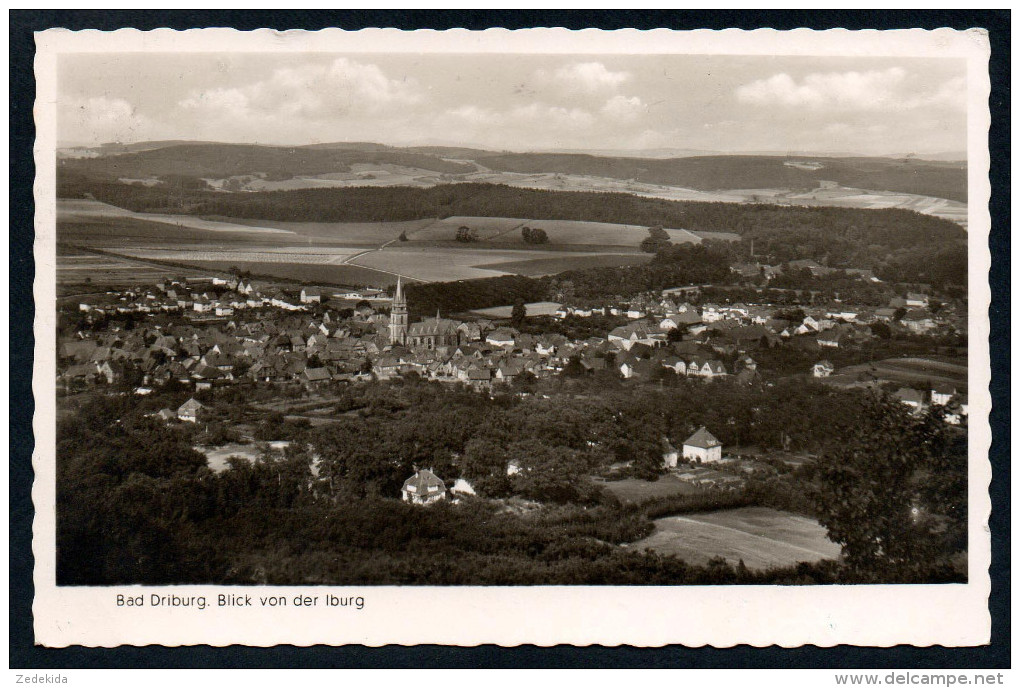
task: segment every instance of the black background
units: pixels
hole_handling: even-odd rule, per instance
[[[212,11],[10,10],[10,426],[10,668],[167,668],[544,667],[583,668],[1006,668],[1010,667],[1009,441],[1010,133],[1010,10],[938,11],[533,11],[529,10],[293,11],[217,10]],[[32,449],[33,281],[33,102],[35,97],[33,32],[52,28],[112,30],[126,26],[144,30],[166,27],[178,29],[227,26],[243,30],[390,27],[408,29],[565,27],[615,29],[832,28],[867,29],[983,27],[989,31],[991,46],[990,140],[992,196],[990,346],[992,362],[992,535],[991,593],[992,645],[974,648],[915,647],[757,648],[742,646],[727,649],[670,647],[661,648],[481,647],[469,648],[430,646],[369,648],[361,646],[326,647],[144,647],[48,649],[34,646],[32,623]]]

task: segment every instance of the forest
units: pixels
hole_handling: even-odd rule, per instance
[[[196,425],[167,426],[148,417],[153,410],[182,402],[191,393],[173,388],[141,399],[107,394],[81,400],[59,418],[57,453],[58,583],[65,585],[132,583],[325,584],[612,584],[805,583],[960,580],[953,555],[966,549],[966,440],[949,436],[938,417],[914,418],[891,400],[794,381],[750,387],[731,383],[683,384],[659,390],[581,380],[564,381],[563,392],[546,397],[475,393],[465,388],[411,380],[350,387],[336,404],[335,421],[315,428],[258,411],[251,393],[237,387],[199,393],[210,414]],[[749,505],[763,505],[812,514],[844,548],[844,560],[755,573],[720,561],[697,567],[672,557],[618,547],[649,534],[653,517]],[[727,445],[787,446],[818,454],[818,461],[794,470],[781,465],[755,474],[744,491],[680,495],[637,504],[622,504],[592,479],[614,462],[630,462],[632,475],[654,480],[661,472],[661,437],[681,438],[704,423]],[[194,446],[247,424],[255,424],[257,437],[285,437],[293,442],[282,456],[266,451],[254,462],[234,458],[229,469],[214,473]],[[479,495],[422,509],[399,502],[399,488],[416,466],[431,466],[449,485],[459,476],[470,481]],[[512,460],[523,470],[510,477],[504,468]]]

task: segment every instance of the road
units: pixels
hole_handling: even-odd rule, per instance
[[[343,265],[347,264],[362,268],[371,270],[398,277],[405,280],[427,283],[430,281],[375,267],[367,266],[352,262],[356,259],[371,253],[382,251],[394,243],[399,241],[399,239],[392,239],[375,248],[366,250],[347,256],[337,264]]]

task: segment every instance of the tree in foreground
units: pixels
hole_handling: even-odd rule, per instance
[[[930,493],[931,476],[962,471],[965,480],[966,452],[954,460],[951,454],[945,426],[937,411],[919,417],[911,415],[903,405],[886,397],[868,396],[830,448],[823,453],[816,467],[814,499],[820,523],[827,528],[830,539],[841,545],[845,563],[852,571],[869,576],[919,570],[939,560],[946,561],[951,554],[945,534],[953,531],[961,513],[965,521],[966,506],[954,503],[965,498],[965,491]]]

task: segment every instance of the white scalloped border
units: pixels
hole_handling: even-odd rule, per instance
[[[694,647],[837,645],[977,645],[989,642],[990,470],[988,307],[990,303],[988,234],[990,230],[987,133],[990,125],[987,33],[982,30],[773,30],[615,31],[562,29],[411,31],[388,29],[240,32],[226,27],[183,31],[121,29],[113,32],[52,30],[36,34],[37,103],[35,255],[36,353],[33,373],[35,452],[33,551],[36,560],[34,612],[36,643],[52,647],[140,645],[388,645],[441,644],[658,646],[678,644]],[[335,614],[268,612],[253,614],[115,609],[112,595],[142,588],[56,588],[55,583],[53,454],[55,427],[55,314],[50,305],[55,301],[55,67],[57,54],[96,52],[386,52],[613,54],[668,53],[755,55],[930,56],[968,58],[970,321],[970,582],[965,585],[920,586],[521,587],[243,588],[247,594],[352,593],[366,596],[366,611]],[[210,594],[238,590],[208,586],[183,586],[144,589],[145,593]]]

